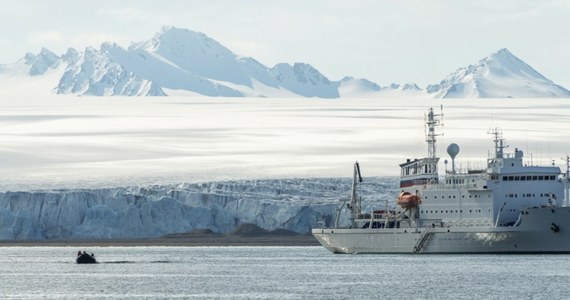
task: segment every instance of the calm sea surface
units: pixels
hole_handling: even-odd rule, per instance
[[[395,299],[570,299],[570,256],[566,255],[334,255],[319,247],[95,247],[83,249],[95,253],[100,263],[93,265],[76,265],[74,259],[78,248],[64,247],[0,247],[0,299],[189,299]]]

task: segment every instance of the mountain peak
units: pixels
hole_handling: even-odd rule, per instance
[[[216,46],[214,47],[220,47],[228,50],[220,44],[203,33],[197,32],[188,29],[173,27],[175,26],[165,26],[149,40],[132,44],[129,48],[129,50],[144,49],[151,51],[156,51],[158,52],[166,50],[172,50],[172,48],[185,49],[191,47],[195,48]]]
[[[480,60],[478,64],[461,68],[448,76],[438,84],[428,86],[427,93],[436,93],[435,97],[440,98],[529,98],[552,97],[570,97],[569,91],[555,84],[513,54],[507,48],[503,48]]]
[[[507,48],[504,48],[500,49],[496,52],[491,55],[499,55],[514,56]]]

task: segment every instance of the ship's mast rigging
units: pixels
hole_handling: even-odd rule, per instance
[[[510,147],[508,145],[504,145],[504,140],[502,136],[502,133],[499,128],[495,128],[491,130],[488,133],[493,135],[494,136],[493,140],[495,145],[495,158],[503,158],[504,156],[504,152],[503,150],[508,147]]]
[[[437,168],[437,164],[438,160],[437,156],[436,137],[444,134],[436,134],[435,127],[439,126],[443,126],[441,119],[443,116],[443,108],[441,105],[440,110],[440,114],[435,114],[433,108],[429,109],[428,113],[425,117],[426,133],[426,141],[428,145],[428,157],[431,171],[434,175],[438,173]]]

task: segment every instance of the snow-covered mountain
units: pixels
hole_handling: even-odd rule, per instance
[[[103,43],[99,48],[89,47],[82,51],[71,48],[64,54],[58,55],[44,48],[37,54],[28,53],[16,63],[0,65],[0,89],[16,94],[27,93],[48,93],[99,96],[163,96],[174,95],[197,96],[252,97],[282,97],[356,98],[430,97],[441,98],[462,97],[523,97],[527,98],[544,97],[570,97],[570,92],[546,78],[505,49],[481,60],[478,64],[459,69],[439,83],[423,90],[413,83],[383,86],[362,78],[345,77],[337,81],[332,81],[308,63],[282,63],[269,67],[250,57],[240,57],[218,42],[202,33],[173,27],[164,27],[149,40],[134,43],[126,49],[114,43]]]
[[[244,223],[252,223],[267,230],[286,229],[305,234],[322,222],[329,226],[334,223],[339,197],[350,193],[351,179],[289,179],[285,180],[264,180],[213,182],[150,187],[83,190],[70,190],[0,193],[0,240],[24,239],[109,238],[159,237],[166,234],[186,232],[198,229],[209,229],[218,233],[227,233]],[[365,202],[392,199],[397,192],[396,178],[364,181],[361,192]],[[348,221],[345,214],[342,222]]]
[[[59,56],[46,49],[42,49],[38,55],[27,53],[25,58],[13,64],[0,66],[0,79],[19,75],[22,81],[41,78],[48,73],[52,74],[44,78],[52,83],[51,91],[57,94],[67,94],[101,96],[142,96],[193,95],[239,97],[243,96],[260,97],[310,97],[333,98],[339,97],[337,86],[311,65],[304,63],[287,64],[282,63],[270,68],[249,57],[239,57],[230,50],[204,34],[185,29],[165,27],[150,40],[134,43],[126,49],[114,43],[103,43],[99,49],[88,47],[81,52],[71,48],[63,55]]]
[[[506,49],[502,49],[481,60],[477,64],[462,68],[451,74],[438,84],[427,86],[427,92],[434,95],[437,98],[539,98],[570,97],[570,91],[556,84],[542,75],[527,64],[515,56]]]
[[[406,97],[425,96],[425,92],[414,83],[407,83],[403,85],[395,83],[383,87],[378,84],[362,78],[358,79],[348,76],[340,80],[335,82],[337,84],[340,96],[344,98],[361,98],[365,97],[369,98],[378,97],[376,98],[399,97]]]

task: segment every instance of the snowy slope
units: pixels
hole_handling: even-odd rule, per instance
[[[14,63],[5,65],[0,65],[0,90],[4,97],[33,96],[44,96],[52,94],[54,88],[64,72],[67,64],[64,57],[63,59],[47,49],[43,48],[38,54],[28,53],[21,59]]]
[[[338,86],[339,93],[342,98],[379,98],[402,97],[424,97],[426,96],[425,92],[414,83],[409,83],[402,85],[393,83],[388,86],[382,87],[376,83],[375,83],[363,78],[359,78],[359,79],[348,76],[334,83]]]
[[[287,180],[269,180],[212,182],[166,186],[85,190],[68,190],[37,192],[12,192],[0,193],[0,240],[25,239],[90,238],[116,238],[157,237],[165,234],[186,232],[206,228],[219,233],[227,233],[244,223],[253,223],[267,230],[284,229],[305,233],[322,221],[329,227],[334,221],[339,197],[349,195],[351,184],[349,179],[291,179]],[[396,179],[370,179],[361,187],[365,203],[374,199],[374,205],[381,206],[379,200],[392,199],[397,187]],[[346,215],[341,221],[347,222]]]
[[[437,98],[541,98],[570,97],[570,91],[554,83],[539,73],[527,64],[515,56],[506,49],[502,49],[497,52],[489,56],[480,60],[478,64],[462,68],[451,74],[438,84],[429,86],[427,89],[428,93],[433,94]]]

